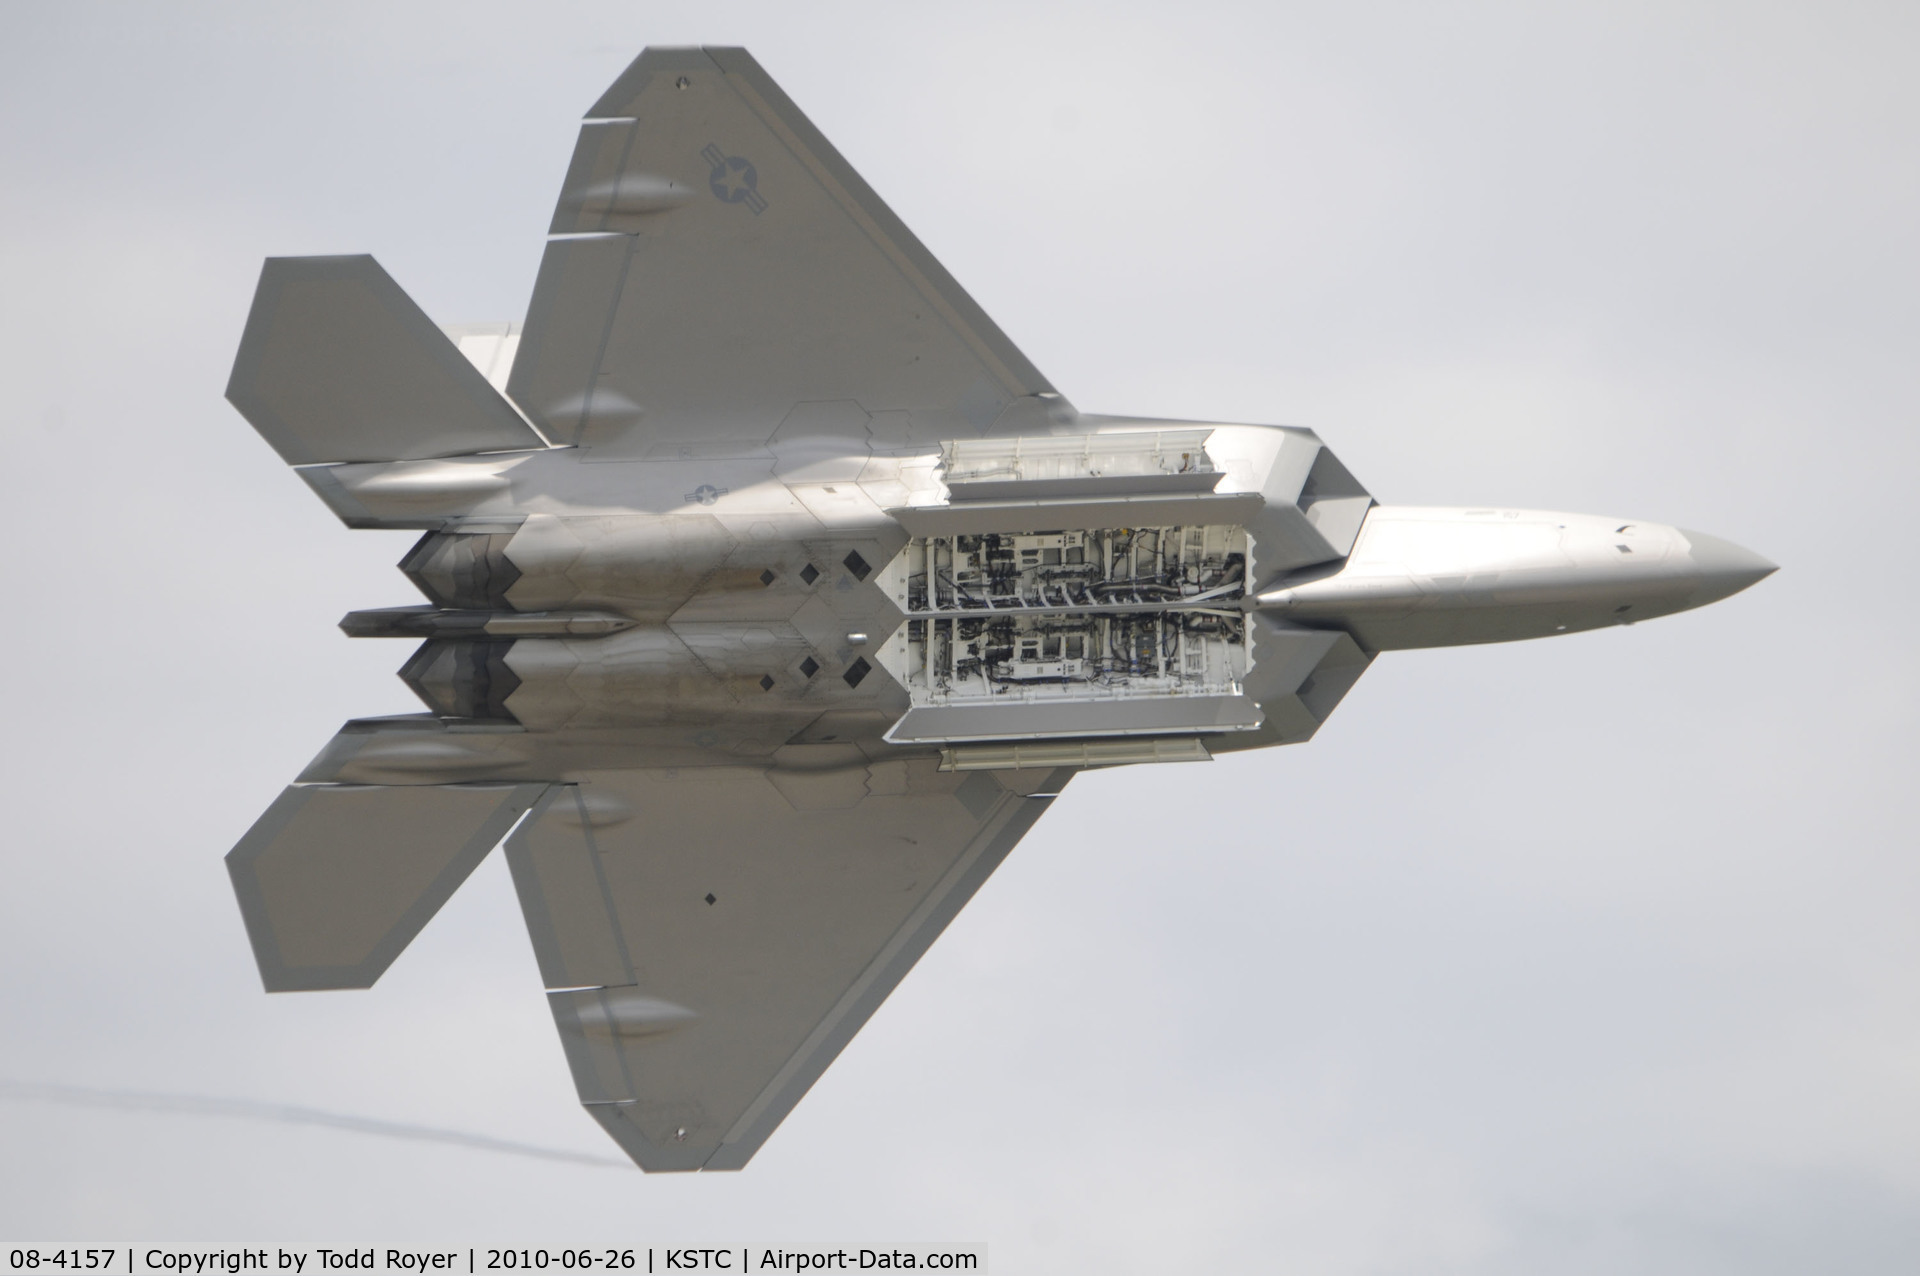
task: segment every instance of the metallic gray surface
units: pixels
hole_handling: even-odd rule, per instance
[[[267,991],[370,988],[486,855],[544,792],[545,785],[387,786],[293,785],[266,811],[226,859]]]
[[[269,258],[264,267],[227,391],[228,398],[290,464],[406,460],[545,446],[542,440],[370,256]]]
[[[1046,407],[1012,408],[1053,389],[742,49],[648,49],[597,104],[579,138],[551,227],[553,234],[611,233],[602,238],[554,240],[542,262],[509,395],[556,440],[637,457],[657,443],[764,445],[796,403],[858,399],[867,412],[885,414],[873,437],[878,444],[937,439],[957,433],[1018,433]]]
[[[594,107],[569,168],[516,356],[489,345],[483,377],[367,257],[271,261],[234,371],[233,401],[348,526],[425,530],[400,566],[429,604],[349,613],[349,634],[425,638],[402,672],[431,713],[350,722],[229,857],[268,988],[368,986],[524,810],[506,852],[580,1098],[644,1169],[741,1167],[1079,767],[1182,761],[1309,739],[1381,650],[1505,641],[1628,623],[1725,598],[1774,569],[1737,545],[1663,526],[1544,512],[1383,507],[1307,429],[1082,415],[1060,397],[741,50],[647,50]],[[282,298],[281,280],[343,281],[351,312],[403,335],[371,349],[332,309]],[[331,896],[263,886],[262,863],[345,875]],[[513,401],[554,440],[548,448],[491,386],[503,378]]]
[[[1690,556],[1700,575],[1700,583],[1690,598],[1690,606],[1700,606],[1726,598],[1751,586],[1779,569],[1777,565],[1753,552],[1723,539],[1687,529],[1679,529],[1689,546]]]
[[[1655,524],[1541,511],[1374,508],[1352,555],[1337,571],[1304,573],[1258,595],[1252,605],[1296,624],[1343,628],[1372,651],[1510,641],[1633,623],[1715,602],[1745,589],[1777,569],[1774,564],[1728,541]]]
[[[945,772],[933,758],[871,764],[851,745],[824,746],[819,768],[768,773],[751,768],[715,768],[698,777],[652,772],[600,773],[550,800],[507,841],[510,863],[550,994],[549,1000],[583,1100],[644,1169],[738,1168],[742,1166],[1047,806],[1026,793],[1058,793],[1071,771],[1025,773],[1009,785],[988,772]]]

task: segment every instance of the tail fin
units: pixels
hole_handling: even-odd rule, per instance
[[[547,444],[370,255],[266,259],[226,396],[289,465],[414,460],[543,447]]]

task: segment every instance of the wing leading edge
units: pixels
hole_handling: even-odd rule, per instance
[[[852,758],[844,768],[787,773],[732,767],[599,773],[552,793],[507,842],[507,854],[582,1103],[646,1171],[741,1168],[1049,805],[1072,772],[942,773],[933,758],[873,764]]]
[[[589,112],[561,193],[508,392],[553,440],[631,454],[765,443],[797,404],[854,401],[871,417],[865,428],[877,443],[902,443],[991,433],[1010,406],[1024,400],[1042,412],[1062,408],[1047,381],[743,49],[649,48],[628,69]]]
[[[226,861],[264,983],[270,992],[371,987],[502,838],[566,1058],[584,1106],[646,1171],[742,1168],[1048,807],[1075,770],[942,771],[936,756],[870,762],[854,744],[805,745],[804,767],[723,766],[558,772],[527,752],[527,734],[411,717],[350,722],[240,840]]]

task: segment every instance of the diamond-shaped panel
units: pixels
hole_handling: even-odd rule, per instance
[[[844,673],[843,678],[850,687],[857,687],[870,671],[873,666],[863,657],[857,659]]]
[[[820,667],[818,663],[813,657],[809,656],[803,661],[799,667],[803,674],[810,679],[817,673]]]
[[[807,563],[799,574],[804,582],[809,586],[817,580],[821,573],[813,564]]]
[[[872,573],[872,568],[856,550],[850,552],[842,562],[857,581],[863,581]]]

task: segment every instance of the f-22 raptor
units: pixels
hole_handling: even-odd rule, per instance
[[[568,168],[524,322],[440,329],[369,256],[278,258],[265,263],[227,393],[236,408],[347,526],[424,531],[399,566],[428,602],[347,615],[348,635],[421,640],[401,672],[428,712],[348,722],[226,859],[267,989],[368,988],[487,854],[502,842],[581,1102],[647,1171],[740,1169],[1080,769],[1181,762],[1308,740],[1381,651],[1544,637],[1636,622],[1727,598],[1775,568],[1716,537],[1635,520],[1531,511],[1382,506],[1310,429],[1081,414],[1057,392],[742,49],[649,48],[592,105]]]

